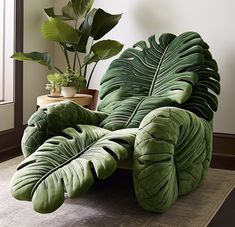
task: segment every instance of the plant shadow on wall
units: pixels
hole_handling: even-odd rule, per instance
[[[171,10],[171,6],[167,1],[161,0],[148,0],[144,1],[138,1],[135,5],[134,12],[135,20],[141,31],[144,31],[144,33],[151,34],[155,31],[155,34],[160,34],[166,30],[170,30],[174,31],[173,23],[171,18],[174,18],[174,12],[175,11]]]
[[[48,52],[36,52],[36,51],[28,53],[17,52],[12,55],[12,58],[22,61],[34,61],[40,64],[48,67],[48,69],[53,71],[47,77],[49,83],[46,85],[46,89],[50,90],[52,95],[59,95],[61,87],[72,87],[77,91],[86,87],[88,88],[96,66],[99,61],[108,59],[118,54],[122,50],[123,45],[117,41],[113,40],[100,40],[101,38],[117,25],[122,15],[120,14],[113,15],[108,13],[101,9],[91,8],[95,0],[71,0],[61,9],[61,14],[57,15],[54,10],[54,8],[49,8],[43,9],[48,19],[41,25],[41,35],[47,40],[52,41],[58,44],[64,56],[67,68],[66,69],[62,69],[54,64],[51,57]],[[92,67],[88,76],[87,74],[89,65]]]

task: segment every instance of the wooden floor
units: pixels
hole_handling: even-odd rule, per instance
[[[235,216],[234,218],[235,212],[235,189],[233,189],[233,190],[230,194],[226,199],[214,217],[209,224],[208,227],[234,227],[235,225]]]

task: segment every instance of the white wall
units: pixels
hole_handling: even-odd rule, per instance
[[[214,127],[214,132],[235,133],[235,122],[233,118],[235,115],[235,107],[234,103],[235,91],[233,88],[233,73],[235,69],[235,47],[234,43],[235,37],[234,23],[235,19],[235,2],[231,0],[179,0],[175,1],[169,0],[114,0],[110,1],[96,0],[94,6],[102,8],[111,13],[124,13],[120,22],[105,38],[110,38],[115,39],[125,44],[125,48],[129,47],[137,41],[142,40],[146,40],[150,35],[155,34],[158,36],[162,33],[167,32],[178,34],[190,30],[199,32],[204,40],[210,45],[210,49],[219,66],[219,70],[222,78],[221,82],[222,88],[221,94],[219,98],[219,109],[215,116]],[[26,9],[25,26],[25,49],[43,49],[48,47],[46,42],[42,41],[39,31],[39,25],[42,19],[40,9],[46,6],[46,4],[51,5],[49,0],[37,1],[25,0]],[[25,65],[24,100],[24,118],[27,119],[35,106],[36,96],[44,91],[44,80],[41,78],[46,74],[46,70],[40,66],[34,65]],[[99,82],[101,77],[105,71],[111,60],[108,60],[99,64],[97,68],[92,82],[90,87],[99,88]],[[63,60],[62,56],[56,49],[55,53],[56,63],[62,64]],[[63,5],[67,0],[55,1],[57,6]]]
[[[41,35],[40,30],[41,23],[45,20],[45,16],[42,9],[53,6],[54,0],[39,0],[41,1],[24,0],[24,52],[38,51],[41,52],[49,52],[53,57],[54,53],[54,45],[48,41],[44,40]],[[24,62],[24,79],[23,84],[24,88],[23,101],[23,120],[25,124],[31,115],[36,109],[36,97],[46,93],[45,86],[46,80],[46,76],[48,73],[47,67],[45,67],[33,62]]]
[[[235,31],[234,27],[235,15],[235,1],[229,0],[179,0],[175,1],[169,0],[114,0],[110,1],[96,0],[95,5],[112,13],[117,13],[124,12],[123,16],[120,22],[114,30],[107,34],[106,38],[111,38],[116,39],[125,44],[125,48],[129,47],[139,40],[146,40],[147,37],[155,33],[158,37],[160,33],[169,32],[179,34],[186,31],[197,31],[209,45],[214,58],[216,59],[219,67],[219,71],[221,75],[221,83],[222,87],[219,99],[219,109],[215,116],[214,127],[214,132],[231,133],[235,133],[235,100],[234,78],[235,64]],[[92,82],[91,87],[99,88],[99,81],[110,61],[107,61],[100,64],[96,71],[96,77]]]

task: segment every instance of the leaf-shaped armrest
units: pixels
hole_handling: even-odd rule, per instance
[[[137,198],[140,204],[144,209],[155,212],[163,212],[170,208],[178,196],[189,192],[196,188],[205,176],[207,172],[211,159],[212,149],[212,128],[209,122],[197,116],[191,112],[181,109],[173,107],[162,107],[151,112],[142,120],[135,140],[134,161],[133,169],[134,173],[134,184]]]
[[[78,124],[88,124],[97,126],[103,120],[107,117],[107,113],[92,111],[85,108],[71,101],[64,101],[62,102],[47,106],[46,108],[41,108],[31,116],[28,122],[28,126],[24,132],[21,145],[23,154],[26,157],[33,153],[41,144],[49,138],[56,135],[61,135],[63,130],[68,127],[72,127],[76,128]]]
[[[64,131],[65,137],[61,136],[56,136],[47,140],[44,144],[39,147],[33,154],[28,157],[18,166],[17,171],[12,178],[11,183],[11,192],[14,197],[20,200],[32,201],[33,208],[37,211],[43,213],[51,212],[57,209],[64,201],[66,192],[68,197],[73,198],[78,197],[89,189],[96,178],[103,179],[107,178],[116,170],[118,161],[125,159],[133,152],[135,137],[137,129],[124,129],[111,132],[105,129],[89,125],[79,125],[80,131],[78,131],[73,128],[66,128]]]

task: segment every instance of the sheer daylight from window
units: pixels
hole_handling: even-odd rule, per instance
[[[8,103],[9,102],[13,102],[14,74],[13,76],[14,71],[13,64],[13,59],[10,58],[14,50],[14,0],[1,0],[0,3],[0,58],[0,104]]]

